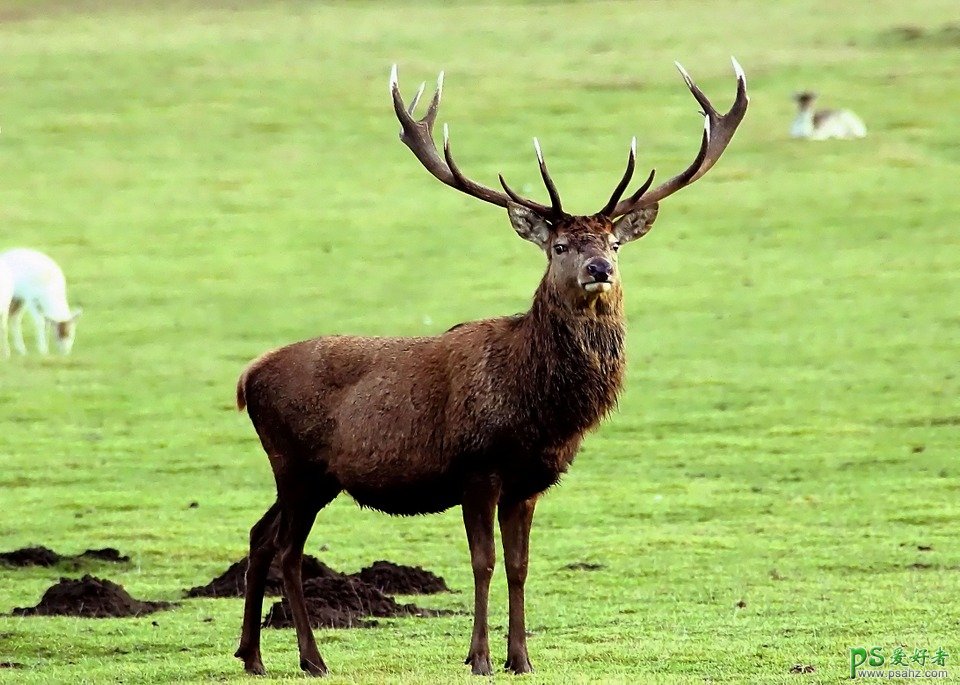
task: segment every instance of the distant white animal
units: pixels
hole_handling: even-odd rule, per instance
[[[0,358],[8,358],[10,355],[10,350],[8,342],[8,327],[10,311],[13,299],[14,291],[14,281],[13,276],[8,267],[2,262],[0,262]]]
[[[866,136],[866,128],[862,120],[850,110],[813,110],[813,104],[817,97],[816,93],[808,91],[795,94],[794,98],[798,105],[798,113],[790,132],[792,137],[814,140],[862,138]]]
[[[0,253],[0,270],[5,270],[13,279],[13,292],[11,301],[4,307],[13,348],[20,354],[26,354],[21,325],[24,312],[29,313],[35,325],[37,350],[42,354],[48,354],[48,331],[52,331],[57,350],[63,354],[69,354],[74,343],[77,320],[81,313],[81,309],[71,309],[67,302],[65,277],[57,263],[47,255],[32,249],[16,248]],[[4,350],[8,332],[4,329]]]

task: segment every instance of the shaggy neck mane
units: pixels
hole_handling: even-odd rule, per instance
[[[515,351],[522,371],[518,376],[523,386],[520,391],[531,396],[528,406],[541,415],[534,417],[536,424],[555,439],[562,441],[592,428],[615,406],[622,384],[625,367],[624,348],[625,326],[622,305],[622,294],[618,284],[607,296],[572,304],[545,278],[537,289],[531,310],[521,318],[518,327],[519,337]]]

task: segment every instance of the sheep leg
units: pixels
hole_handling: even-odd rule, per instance
[[[49,353],[47,334],[48,322],[36,305],[29,303],[26,308],[33,322],[36,336],[36,342],[37,349],[40,354],[45,355]]]
[[[9,308],[3,307],[0,310],[0,358],[7,359],[10,355],[10,350],[8,338]]]
[[[14,300],[11,305],[9,316],[9,330],[11,341],[13,348],[19,355],[26,355],[26,348],[23,337],[22,326],[22,320],[25,310],[22,300]]]
[[[475,609],[473,630],[469,652],[465,663],[471,666],[472,673],[478,675],[492,675],[492,666],[490,657],[488,637],[488,610],[489,588],[495,562],[494,529],[494,512],[499,493],[498,488],[488,481],[468,489],[462,505],[462,513],[469,546],[474,577],[475,593]]]
[[[498,512],[508,585],[509,607],[508,652],[505,668],[517,674],[532,672],[527,650],[526,639],[524,599],[524,586],[528,571],[529,537],[537,497],[514,502],[501,500]]]
[[[234,656],[243,660],[245,670],[249,673],[257,675],[265,675],[266,671],[263,665],[260,650],[260,633],[263,600],[267,575],[277,547],[277,539],[280,510],[278,503],[274,503],[252,528],[250,534],[250,547],[248,557],[248,565],[245,575],[245,600],[242,632],[238,649]]]

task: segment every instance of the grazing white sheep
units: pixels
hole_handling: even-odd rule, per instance
[[[10,311],[13,299],[14,291],[14,281],[13,276],[8,267],[0,260],[0,358],[9,358],[10,352],[8,341],[8,326]]]
[[[75,338],[76,322],[82,310],[69,308],[66,293],[65,275],[55,261],[45,254],[32,249],[16,248],[0,253],[0,268],[5,268],[13,279],[13,292],[11,301],[6,308],[13,348],[20,354],[26,353],[21,324],[24,312],[29,313],[35,325],[37,350],[42,354],[48,353],[47,331],[52,329],[57,350],[63,354],[70,354]],[[6,342],[6,330],[3,338]]]
[[[808,91],[795,94],[794,98],[798,105],[798,114],[791,127],[791,137],[815,140],[861,138],[866,136],[866,128],[862,120],[850,110],[814,110],[813,105],[817,97],[816,93]]]

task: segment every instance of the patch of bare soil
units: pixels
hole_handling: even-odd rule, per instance
[[[129,561],[129,556],[123,555],[115,548],[89,549],[78,555],[68,556],[62,555],[44,546],[34,546],[0,553],[0,564],[18,567],[39,566],[48,567],[63,563],[77,565],[81,562],[90,560],[120,563]]]
[[[565,565],[563,568],[567,570],[584,571],[596,571],[606,568],[603,564],[588,562],[576,562]]]
[[[424,609],[412,604],[400,604],[376,588],[355,577],[340,576],[327,578],[315,578],[304,582],[304,592],[311,626],[315,628],[342,628],[371,627],[377,625],[370,617],[429,616],[448,615],[448,611]],[[271,607],[263,623],[264,627],[285,628],[295,626],[288,602],[285,598]]]
[[[960,45],[960,24],[954,23],[946,23],[937,28],[928,28],[915,25],[906,25],[896,26],[884,31],[879,34],[879,40],[882,45],[889,47],[900,47],[904,46],[917,47],[955,47]]]
[[[45,592],[40,601],[35,607],[15,608],[11,614],[21,616],[48,615],[64,615],[94,618],[138,616],[151,613],[172,606],[167,602],[158,602],[137,600],[130,596],[123,587],[108,580],[86,575],[79,579],[62,578]]]
[[[362,581],[386,594],[432,594],[450,591],[443,578],[418,566],[414,567],[400,565],[384,560],[377,560],[371,565],[352,575],[352,577]]]
[[[228,569],[205,585],[192,588],[186,591],[186,597],[243,597],[245,587],[245,575],[248,559],[245,557],[231,565]],[[327,566],[311,555],[304,555],[302,563],[302,577],[304,581],[315,578],[343,577],[340,573]],[[282,572],[279,565],[279,559],[275,558],[271,564],[267,577],[265,595],[278,596],[283,594]]]

